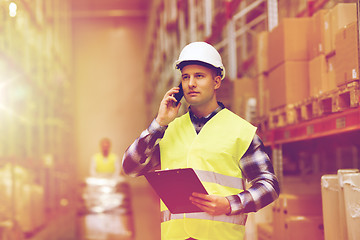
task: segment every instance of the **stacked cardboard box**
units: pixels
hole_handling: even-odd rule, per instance
[[[322,207],[321,202],[321,195],[317,194],[281,194],[274,207],[273,226],[273,239],[281,240],[290,239],[323,239]]]
[[[311,21],[310,18],[284,18],[280,24],[269,33],[268,61],[269,63],[269,83],[268,85],[270,94],[270,109],[274,109],[285,105],[294,103],[303,99],[309,96],[308,75],[308,68],[307,64],[308,58],[308,35]]]
[[[262,223],[257,225],[257,230],[258,240],[272,240],[273,238],[273,234],[274,234],[272,225],[268,223]]]
[[[269,84],[268,80],[268,76],[266,73],[262,73],[257,76],[257,84],[258,88],[257,95],[257,116],[261,118],[261,117],[268,116],[270,111],[270,100],[269,89],[268,84]]]
[[[310,26],[309,31],[308,45],[309,59],[312,59],[321,54],[325,54],[325,49],[326,41],[328,38],[326,35],[326,31],[329,27],[329,23],[326,17],[326,16],[330,16],[328,14],[328,10],[322,9],[315,13],[311,18],[311,22]]]
[[[340,3],[331,9],[327,10],[324,9],[317,12],[311,17],[303,18],[284,18],[277,27],[267,34],[262,33],[258,37],[260,46],[259,46],[257,58],[259,75],[262,71],[268,73],[267,85],[269,92],[270,110],[291,104],[297,103],[311,96],[317,96],[322,93],[330,91],[345,83],[359,78],[358,67],[359,69],[358,57],[357,30],[356,19],[356,3]],[[261,55],[264,51],[265,47],[268,49],[267,62],[261,60]],[[265,91],[266,90],[259,90],[259,97],[264,99]],[[268,44],[264,43],[267,38]]]
[[[269,67],[268,56],[268,40],[269,32],[263,31],[258,34],[256,38],[255,46],[256,46],[255,52],[256,64],[257,62],[256,71],[256,80],[258,88],[257,89],[257,116],[259,119],[265,116],[268,116],[270,110],[269,103],[269,99],[268,78],[268,71]]]
[[[326,51],[330,52],[331,47],[330,16],[329,11],[324,9],[317,12],[311,17],[311,22],[309,40],[309,84],[310,96],[316,96],[322,93],[330,90],[336,87],[335,83],[335,78],[329,78],[329,72],[333,73],[333,65],[328,66],[326,55]],[[333,83],[329,80],[333,80]]]
[[[304,99],[309,96],[308,74],[308,61],[287,61],[274,69],[269,73],[268,84],[270,94],[269,98],[270,102],[270,109],[275,109],[278,107],[286,105],[295,103]]]
[[[338,32],[345,32],[344,28],[357,20],[355,3],[340,3],[328,10],[321,10],[314,14],[311,19],[312,23],[310,28],[309,47],[309,78],[310,96],[315,96],[335,89],[347,80],[349,80],[352,75],[350,74],[357,64],[357,61],[354,60],[357,56],[357,43],[355,43],[353,35],[345,34]],[[352,68],[348,65],[344,67],[344,58],[346,58],[346,65],[348,60],[347,57],[352,60]],[[354,29],[349,29],[348,32],[354,32]]]
[[[245,78],[235,79],[233,87],[233,103],[232,110],[237,114],[248,121],[253,122],[256,116],[256,109],[257,89],[257,84],[256,79],[244,77]]]
[[[257,69],[257,73],[260,74],[261,74],[268,71],[269,66],[268,55],[268,40],[269,32],[265,31],[261,31],[263,32],[258,33],[255,39],[256,39],[255,46],[255,53],[257,65],[256,67]]]
[[[310,18],[284,18],[280,24],[269,33],[268,59],[269,67],[270,71],[287,61],[304,61],[308,60],[308,36],[310,24]]]
[[[359,79],[359,66],[358,43],[358,29],[357,22],[353,22],[339,30],[336,35],[335,45],[336,47],[336,82],[337,86],[340,86],[349,82]]]
[[[315,57],[309,61],[309,82],[310,96],[315,96],[332,88],[327,85],[329,84],[327,71],[326,58],[324,54]]]
[[[333,7],[330,11],[330,23],[329,27],[330,35],[331,37],[327,40],[330,40],[330,48],[325,52],[328,53],[334,51],[336,52],[336,36],[339,30],[353,22],[357,21],[357,12],[356,3],[340,3]]]

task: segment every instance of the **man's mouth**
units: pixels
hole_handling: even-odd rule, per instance
[[[196,95],[200,93],[196,91],[191,91],[187,93],[189,94],[187,95]]]

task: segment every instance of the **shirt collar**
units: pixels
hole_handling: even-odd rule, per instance
[[[213,112],[208,115],[204,117],[198,118],[191,110],[191,105],[189,108],[189,114],[192,122],[195,123],[200,123],[204,124],[208,121],[219,112],[223,109],[225,108],[224,104],[220,102],[218,102],[218,106]]]

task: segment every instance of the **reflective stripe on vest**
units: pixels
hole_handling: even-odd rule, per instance
[[[228,176],[221,174],[209,171],[201,170],[194,169],[194,170],[199,178],[202,182],[208,182],[215,183],[219,184],[223,186],[234,188],[241,190],[244,190],[244,184],[243,180],[236,177]]]
[[[245,225],[247,217],[247,215],[245,214],[232,215],[230,216],[225,215],[213,216],[208,214],[204,212],[189,213],[183,214],[184,213],[177,214],[173,214],[168,210],[166,210],[161,212],[161,222],[165,222],[167,221],[179,219],[183,219],[184,217],[189,218],[199,219],[216,221],[235,224],[241,225]]]

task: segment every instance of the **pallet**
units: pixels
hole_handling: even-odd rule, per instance
[[[333,113],[343,111],[350,108],[354,108],[359,106],[359,95],[360,97],[359,90],[360,92],[359,85],[359,81],[355,81],[340,86],[336,89],[325,93],[319,96],[318,103],[318,116],[321,117]]]
[[[254,126],[255,124],[260,132],[264,132],[268,130],[269,130],[269,120],[268,116],[262,116],[261,117],[257,117],[257,118],[254,122]]]
[[[271,110],[269,116],[269,127],[270,129],[282,127],[290,124],[294,123],[296,118],[295,119],[294,106],[292,105],[285,105],[287,106],[283,106],[276,109]]]
[[[258,125],[261,129],[268,130],[302,122],[331,114],[360,106],[359,102],[360,98],[360,86],[359,81],[354,81],[338,87],[338,88],[306,99],[297,103],[284,106],[271,110],[268,116],[259,118]]]

